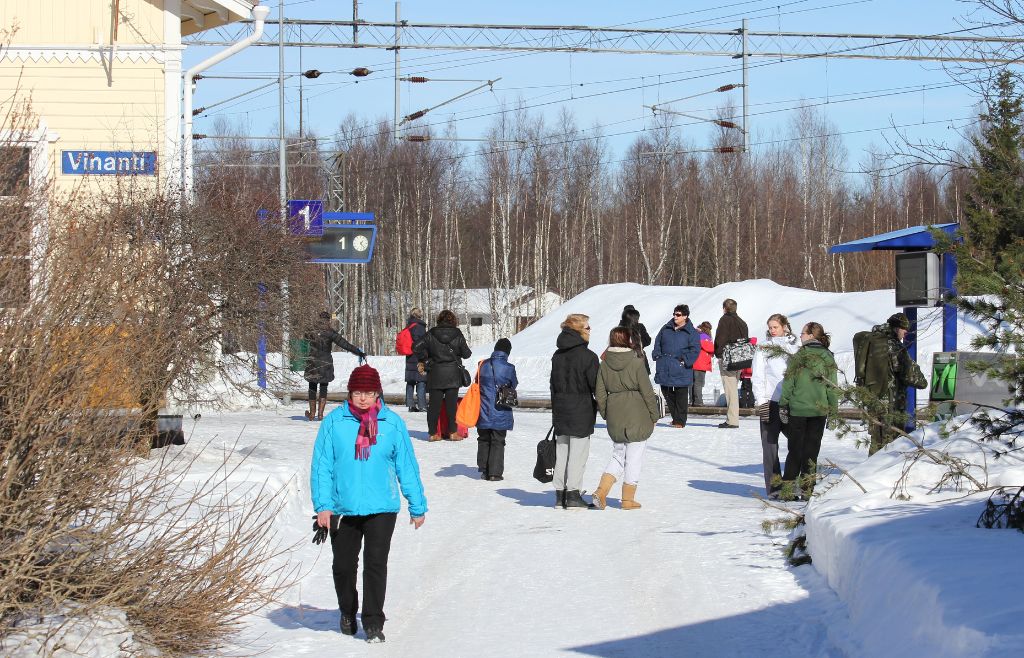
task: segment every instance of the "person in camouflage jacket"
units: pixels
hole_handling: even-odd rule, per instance
[[[910,327],[909,319],[902,312],[891,315],[886,323],[874,326],[870,332],[862,332],[854,337],[855,367],[855,384],[865,388],[885,406],[888,412],[886,418],[880,419],[885,425],[870,424],[869,432],[871,440],[869,454],[873,454],[896,438],[897,433],[887,426],[899,426],[904,422],[907,399],[907,387],[927,388],[927,381],[918,364],[911,358],[903,341]]]

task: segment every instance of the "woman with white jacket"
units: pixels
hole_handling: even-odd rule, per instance
[[[757,345],[752,366],[752,385],[756,408],[759,416],[766,494],[771,498],[778,496],[779,485],[773,485],[773,479],[781,478],[778,443],[780,434],[786,431],[779,414],[779,401],[782,391],[782,384],[789,356],[799,349],[801,341],[793,334],[787,316],[777,313],[768,317],[766,339]]]

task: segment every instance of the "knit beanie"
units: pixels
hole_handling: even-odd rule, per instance
[[[896,329],[901,329],[910,330],[910,322],[906,315],[902,313],[896,313],[889,317],[887,321],[891,328]]]
[[[511,353],[512,346],[510,340],[507,338],[500,338],[496,343],[494,347],[494,351],[499,352],[503,352],[507,354]]]
[[[378,371],[367,364],[363,364],[355,368],[351,373],[348,382],[347,389],[349,392],[356,391],[365,391],[380,392],[382,389],[381,382]]]

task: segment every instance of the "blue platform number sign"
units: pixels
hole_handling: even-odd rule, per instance
[[[319,200],[289,200],[287,206],[289,230],[293,235],[302,236],[323,236],[323,202]]]
[[[157,167],[157,153],[152,151],[119,151],[63,150],[61,157],[61,170],[64,175],[130,175],[155,176]]]
[[[322,234],[318,239],[307,240],[305,246],[308,262],[327,264],[354,264],[369,263],[372,258],[377,235],[374,213],[336,212],[323,213]]]

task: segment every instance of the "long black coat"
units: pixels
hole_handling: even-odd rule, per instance
[[[309,352],[307,356],[304,377],[307,382],[319,384],[329,383],[335,379],[334,366],[331,352],[333,344],[360,357],[365,355],[360,348],[353,345],[331,328],[325,320],[317,330],[305,333],[304,339],[309,342]]]
[[[433,390],[458,388],[462,387],[461,369],[462,359],[471,357],[472,353],[460,329],[450,325],[439,325],[427,331],[422,339],[414,343],[414,353],[427,367],[427,388]]]
[[[557,349],[551,361],[550,389],[554,434],[581,437],[589,436],[593,433],[596,420],[597,407],[595,394],[599,362],[597,355],[588,348],[588,344],[579,333],[571,329],[563,329],[556,342]]]
[[[427,378],[419,373],[417,367],[419,360],[414,350],[414,353],[406,356],[405,371],[405,382],[410,383],[425,382]],[[425,322],[421,319],[410,316],[407,321],[406,326],[411,326],[410,331],[414,345],[424,337],[427,332]]]

